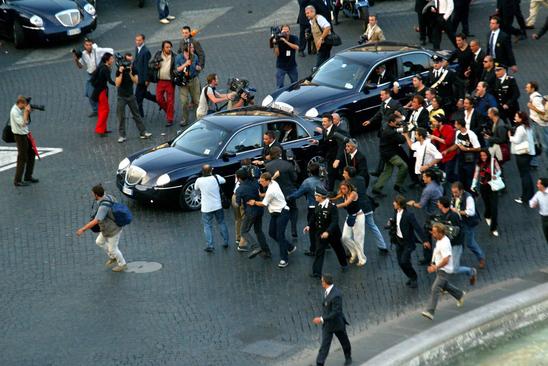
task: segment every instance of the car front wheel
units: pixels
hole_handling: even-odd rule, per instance
[[[201,206],[201,196],[200,192],[194,189],[196,179],[193,179],[184,184],[180,195],[179,202],[180,207],[184,210],[188,211],[192,211],[199,210]]]
[[[13,28],[13,36],[14,46],[18,49],[22,49],[25,45],[25,37],[23,29],[21,25],[18,21],[14,21]]]

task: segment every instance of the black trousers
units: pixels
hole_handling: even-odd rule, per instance
[[[320,237],[321,233],[316,231],[316,241],[315,239],[316,247],[315,256],[313,264],[312,273],[320,275],[322,274],[323,263],[324,263],[325,252],[328,246],[332,247],[336,255],[340,265],[343,267],[347,266],[348,264],[345,251],[342,245],[340,238],[341,234],[335,235],[330,235],[327,239],[323,239]]]
[[[299,37],[299,51],[304,52],[305,48],[307,48],[308,54],[312,54],[312,42],[311,40],[307,40],[305,35],[307,29],[311,29],[309,25],[299,25],[300,30]]]
[[[521,181],[522,192],[520,196],[522,200],[524,205],[527,205],[530,200],[534,194],[534,185],[530,170],[530,163],[532,156],[528,154],[523,154],[519,155],[515,155],[517,165]]]
[[[440,50],[441,41],[442,37],[442,31],[446,31],[445,32],[448,38],[455,48],[457,48],[455,37],[455,33],[454,33],[451,20],[449,19],[446,21],[443,16],[438,14],[438,15],[433,16],[432,33],[432,41],[434,50]]]
[[[422,41],[426,41],[426,37],[430,42],[432,39],[432,32],[431,19],[430,15],[423,15],[422,12],[418,12],[417,15],[420,34],[420,40]]]
[[[135,95],[137,102],[139,110],[140,116],[144,117],[143,102],[144,98],[155,103],[157,103],[155,95],[154,95],[148,91],[148,87],[144,84],[143,84],[138,83],[135,90]]]
[[[414,250],[414,247],[408,245],[402,241],[396,245],[396,251],[398,263],[401,269],[408,278],[412,280],[417,280],[417,274],[412,265],[411,260],[411,254]]]
[[[329,191],[334,191],[335,189],[335,183],[338,178],[339,180],[339,169],[337,168],[338,169],[333,168],[333,160],[326,160],[326,164],[327,164],[326,168],[327,172],[327,184],[326,189]]]
[[[298,214],[298,210],[296,202],[296,200],[292,199],[294,200],[287,200],[287,204],[290,209],[290,213],[289,211],[290,216],[291,232],[292,236],[295,237],[297,236],[297,232]]]
[[[346,359],[351,358],[351,347],[349,339],[347,334],[346,329],[334,332],[326,331],[324,326],[322,330],[322,342],[318,354],[316,361],[316,365],[320,366],[324,364],[329,352],[332,340],[334,335],[337,337],[342,347]]]
[[[319,50],[317,50],[317,54],[316,67],[318,67],[330,58],[330,52],[333,46],[329,46],[325,44],[321,46]]]
[[[16,172],[14,180],[14,183],[18,183],[22,181],[23,175],[25,180],[29,180],[32,178],[35,161],[35,153],[32,147],[27,135],[14,134],[18,154],[17,157]]]
[[[459,24],[462,23],[462,32],[466,35],[470,34],[469,25],[469,15],[470,1],[472,0],[467,0],[465,3],[459,6],[455,6],[453,14],[453,28],[455,32],[457,32]]]
[[[500,16],[501,20],[501,28],[505,33],[513,35],[518,36],[522,34],[522,32],[520,29],[513,27],[513,25],[514,13],[510,12],[501,12]],[[520,12],[521,14],[521,9]]]
[[[316,251],[316,234],[315,229],[311,227],[308,233],[310,245],[309,243],[309,251],[313,253],[317,252]],[[313,207],[309,207],[307,213],[307,222],[311,222],[313,220],[315,212],[315,208]]]
[[[480,184],[480,193],[482,198],[484,202],[485,209],[484,214],[484,218],[491,219],[491,223],[490,230],[493,231],[497,230],[498,224],[498,193],[493,191],[492,190],[490,184]]]
[[[548,243],[548,216],[541,216],[542,220],[542,225],[543,231],[546,241],[547,245]]]

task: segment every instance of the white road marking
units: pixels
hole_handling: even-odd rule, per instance
[[[262,19],[253,25],[246,29],[250,29],[267,28],[275,25],[290,24],[295,24],[299,13],[299,6],[297,0],[292,0],[285,5],[281,7],[269,16]]]
[[[17,147],[0,146],[0,172],[8,170],[16,167],[17,155]],[[38,147],[38,151],[41,158],[57,154],[62,152],[64,150],[61,148],[52,148]]]
[[[177,15],[175,20],[166,25],[160,25],[157,31],[147,38],[148,43],[162,42],[164,40],[180,39],[181,37],[180,31],[183,26],[188,25],[194,29],[203,29],[220,17],[224,15],[234,7],[221,7],[219,8],[214,8],[202,10],[198,10],[184,11]],[[174,45],[176,50],[179,47]]]
[[[69,46],[65,46],[50,48],[43,48],[37,49],[31,52],[16,62],[15,61],[15,65],[24,65],[33,63],[40,62],[40,63],[60,59],[70,54]],[[105,23],[103,24],[99,23],[95,31],[87,35],[95,40],[96,40],[104,34],[110,31],[123,22],[117,21],[115,22]]]

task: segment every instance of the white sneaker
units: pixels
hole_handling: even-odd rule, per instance
[[[492,231],[492,235],[496,237],[499,237],[499,234],[497,230],[493,230],[495,231]]]
[[[160,23],[164,24],[168,24],[171,22],[166,18],[162,19],[160,19]]]
[[[285,260],[280,260],[279,264],[277,265],[279,269],[280,268],[284,268],[288,266],[288,262],[284,261]]]
[[[171,21],[172,20],[176,19],[176,17],[172,15],[168,15],[167,18],[167,19]]]
[[[357,258],[356,256],[352,255],[348,261],[348,263],[352,264],[356,262]]]
[[[117,141],[119,142],[117,143],[122,143],[126,141],[128,139],[125,137],[119,137]]]
[[[466,294],[466,293],[464,290],[462,293],[462,297],[458,300],[457,301],[457,307],[462,307],[464,304],[464,298]]]
[[[515,201],[515,202],[519,204],[522,204],[523,202],[521,198],[517,198],[513,200]]]
[[[428,319],[433,320],[434,316],[433,314],[427,311],[424,311],[420,314],[423,316]]]
[[[485,218],[485,220],[488,226],[492,225],[491,224],[491,219],[489,218]]]
[[[148,132],[146,132],[141,135],[140,136],[141,139],[147,139],[151,137],[152,135],[152,133]]]
[[[365,259],[362,263],[360,260],[357,264],[357,266],[361,267],[365,265],[367,261],[366,257]]]

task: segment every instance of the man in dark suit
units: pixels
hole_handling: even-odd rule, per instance
[[[389,73],[386,70],[386,65],[384,64],[380,64],[375,68],[375,72],[371,77],[371,78],[368,83],[376,84],[377,86],[389,82],[394,81],[395,78]]]
[[[500,18],[494,15],[490,20],[490,32],[487,39],[487,54],[492,56],[496,63],[497,62],[509,66],[514,73],[518,71],[518,70],[512,48],[511,40],[509,35],[500,29]]]
[[[487,118],[487,115],[483,116],[480,112],[475,106],[472,97],[468,96],[464,98],[463,105],[463,109],[455,113],[454,119],[462,120],[466,122],[467,129],[472,130],[479,138],[480,136]],[[480,139],[482,146],[484,145]]]
[[[300,31],[299,38],[299,56],[303,57],[305,56],[304,52],[306,45],[308,41],[305,35],[307,29],[310,29],[310,24],[308,19],[305,14],[305,10],[306,6],[310,5],[310,0],[298,0],[299,6],[299,12],[297,20],[297,24],[299,24]]]
[[[454,71],[444,66],[443,58],[435,54],[431,58],[433,62],[433,69],[429,71],[427,78],[427,86],[436,91],[436,95],[442,98],[443,102],[443,108],[446,114],[449,115],[455,110],[456,101],[464,97],[464,86],[462,81]]]
[[[272,175],[272,179],[276,181],[280,187],[286,199],[287,204],[290,209],[290,216],[292,237],[297,238],[297,231],[298,211],[295,199],[290,200],[286,198],[297,190],[297,180],[298,176],[293,163],[282,159],[282,150],[280,146],[273,146],[270,150],[270,156],[271,160],[266,163],[265,170]]]
[[[320,141],[312,140],[311,143],[319,143],[319,148],[323,153],[326,162],[327,174],[327,183],[326,188],[330,191],[334,190],[335,181],[339,178],[339,170],[338,163],[336,163],[337,157],[340,155],[344,145],[343,144],[340,137],[343,136],[338,131],[337,127],[333,125],[332,114],[324,114],[322,117],[322,138]]]
[[[485,55],[483,62],[483,70],[479,81],[484,81],[487,86],[487,92],[494,93],[494,90],[496,81],[496,77],[494,67],[494,58],[490,55]]]
[[[404,109],[398,100],[392,98],[390,93],[390,89],[386,88],[386,89],[381,90],[380,95],[381,101],[381,105],[379,109],[371,119],[364,122],[361,124],[365,127],[372,123],[375,124],[379,124],[381,128],[385,126],[389,118],[393,114],[398,114],[401,116],[405,115]]]
[[[418,29],[419,27],[421,45],[426,45],[426,39],[428,35],[429,42],[431,42],[432,34],[432,29],[431,24],[430,13],[427,12],[423,14],[423,9],[427,4],[428,0],[415,0],[415,11],[418,17]]]
[[[414,95],[411,101],[411,109],[409,110],[407,120],[415,125],[416,129],[418,126],[427,130],[430,130],[429,118],[429,114],[428,109],[424,108],[425,102],[423,97],[419,95]]]
[[[417,221],[413,213],[406,209],[406,201],[403,196],[399,195],[394,198],[393,205],[395,212],[391,220],[390,235],[391,242],[396,245],[398,263],[401,269],[408,278],[406,285],[412,288],[417,288],[417,274],[412,265],[411,260],[411,253],[415,250],[416,234],[427,249],[430,245],[426,238],[423,230]]]
[[[462,23],[462,32],[467,36],[471,36],[469,28],[469,12],[471,0],[454,0],[454,5],[453,20],[452,18],[453,24],[453,28],[456,32],[458,29],[459,23]]]
[[[261,160],[254,160],[252,163],[256,165],[265,165],[268,161],[272,160],[270,154],[272,147],[278,146],[282,150],[282,158],[286,160],[285,152],[280,144],[277,140],[275,131],[269,130],[264,133],[263,138],[263,148],[261,156]]]
[[[434,0],[434,6],[430,8],[432,19],[432,41],[434,50],[440,50],[440,46],[442,38],[442,32],[444,30],[450,42],[456,47],[457,47],[455,40],[455,34],[453,30],[453,24],[450,19],[454,9],[454,5],[453,0]]]
[[[507,75],[505,65],[499,64],[495,64],[495,72],[497,79],[495,83],[495,87],[494,94],[497,100],[498,107],[502,118],[506,119],[507,121],[512,122],[516,113],[520,110],[518,101],[520,96],[520,92],[514,77]]]
[[[358,149],[358,143],[356,139],[351,138],[346,141],[344,152],[343,151],[337,160],[343,163],[342,168],[348,166],[352,167],[356,170],[356,174],[364,178],[365,187],[367,188],[370,180],[369,176],[367,160],[365,156]]]
[[[322,316],[313,319],[313,323],[317,325],[322,324],[322,343],[316,361],[316,366],[323,366],[328,355],[333,335],[337,336],[342,347],[345,357],[345,361],[344,365],[349,365],[352,363],[350,342],[346,330],[346,326],[348,323],[343,313],[343,307],[342,292],[333,285],[333,279],[331,275],[325,274],[322,278],[321,282],[324,290],[324,296],[322,310]]]
[[[331,29],[333,29],[332,26],[332,16],[331,18],[332,7],[331,0],[310,0],[308,5],[313,5],[316,10],[316,14],[322,15],[331,25]]]
[[[469,72],[465,72],[465,76],[468,78],[469,82],[467,90],[470,94],[472,92],[479,81],[483,70],[483,61],[486,55],[486,51],[481,48],[478,40],[474,39],[470,41],[469,47],[472,53],[473,57]]]
[[[135,38],[135,42],[136,46],[134,55],[133,70],[137,71],[138,78],[138,82],[136,86],[135,94],[140,114],[144,118],[143,100],[146,99],[156,103],[156,97],[148,91],[148,64],[151,57],[151,54],[144,42],[146,37],[142,34],[138,34]]]
[[[307,225],[303,230],[306,234],[312,230],[315,234],[315,255],[311,277],[321,278],[325,252],[330,245],[334,250],[342,270],[345,271],[348,265],[346,254],[341,242],[341,238],[342,234],[339,226],[338,213],[337,207],[328,199],[328,191],[321,185],[316,186],[314,196],[316,203],[314,210],[314,215],[310,216]]]

